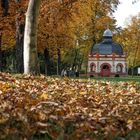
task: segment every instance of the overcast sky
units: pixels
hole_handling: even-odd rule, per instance
[[[140,0],[135,4],[132,4],[132,0],[120,0],[121,2],[122,3],[118,6],[118,10],[114,13],[114,15],[117,20],[118,27],[119,26],[120,26],[124,27],[126,22],[127,22],[128,17],[132,15],[132,16],[138,14],[136,13],[140,12]]]

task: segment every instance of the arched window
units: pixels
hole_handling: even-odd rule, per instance
[[[96,65],[93,63],[91,63],[90,66],[90,72],[95,72],[96,69]]]
[[[123,65],[122,64],[118,64],[116,67],[116,71],[119,73],[122,73],[123,67]]]

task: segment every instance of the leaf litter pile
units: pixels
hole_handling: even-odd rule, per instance
[[[0,73],[0,139],[39,140],[39,139],[54,140],[99,140],[97,139],[106,140],[111,140],[116,139],[123,140],[127,139],[136,140],[140,140],[140,83],[132,82],[117,82],[119,83],[91,80],[74,80],[66,78],[53,78],[42,76],[35,77],[27,75],[13,76],[9,74],[4,73]]]

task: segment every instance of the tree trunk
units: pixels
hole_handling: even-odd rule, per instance
[[[74,53],[74,58],[72,68],[72,70],[75,70],[76,65],[77,61],[78,51],[79,50],[75,48]]]
[[[16,50],[16,71],[19,73],[23,73],[24,70],[23,65],[23,45],[24,31],[24,24],[20,23],[19,22],[17,18],[16,25],[16,48],[15,46]]]
[[[60,75],[60,70],[61,58],[61,54],[60,49],[57,49],[57,75]]]
[[[39,74],[39,66],[38,62],[37,47],[37,33],[38,23],[39,9],[41,0],[30,0],[29,3],[26,15],[25,31],[24,36],[24,73],[27,74],[31,74],[35,75]]]
[[[2,43],[2,32],[0,30],[0,71],[2,71],[2,49],[1,51]]]
[[[45,60],[45,73],[46,75],[50,75],[50,57],[48,48],[45,48],[44,52]]]

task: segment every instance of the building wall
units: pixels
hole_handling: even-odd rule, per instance
[[[88,66],[88,73],[92,72],[90,70],[91,63],[92,64],[93,62],[96,66],[95,73],[100,73],[101,71],[101,65],[105,63],[106,63],[110,64],[111,68],[111,73],[117,73],[117,65],[120,64],[123,66],[122,69],[122,73],[126,73],[126,60],[125,56],[122,57],[118,56],[114,59],[113,60],[112,55],[106,56],[105,57],[100,55],[99,58],[94,57],[96,56],[92,57],[89,57]]]

